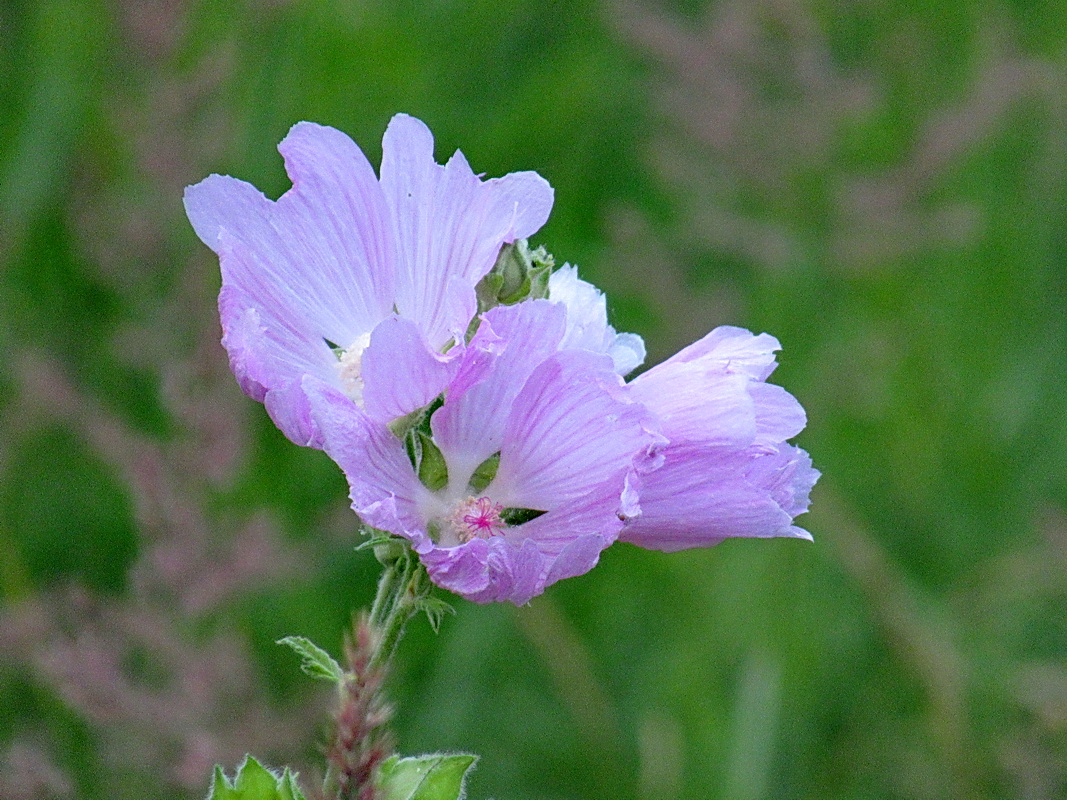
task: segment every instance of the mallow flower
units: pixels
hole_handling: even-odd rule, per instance
[[[482,181],[458,150],[443,167],[434,161],[432,135],[423,123],[401,113],[391,120],[384,137],[380,180],[357,145],[339,130],[306,122],[297,123],[278,147],[294,186],[274,202],[249,183],[215,174],[186,190],[185,208],[196,233],[220,258],[222,281],[219,306],[230,364],[244,392],[263,403],[279,428],[297,444],[321,446],[303,387],[305,376],[312,376],[373,418],[385,422],[422,406],[438,395],[459,367],[464,335],[477,310],[475,285],[492,268],[502,244],[531,235],[545,223],[553,202],[552,188],[533,171]]]
[[[628,386],[631,397],[654,414],[668,443],[661,451],[663,462],[659,469],[643,478],[640,487],[641,514],[626,525],[618,539],[647,548],[666,551],[714,545],[729,537],[795,537],[811,539],[810,533],[792,524],[795,517],[807,511],[810,491],[819,476],[805,451],[786,442],[804,428],[807,416],[798,401],[783,388],[765,381],[776,366],[774,352],[780,348],[778,341],[768,334],[755,335],[737,327],[723,326],[637,377]]]
[[[648,409],[668,444],[660,449],[662,466],[641,476],[639,490],[640,513],[631,516],[619,534],[619,540],[647,548],[668,551],[715,545],[729,537],[811,537],[808,532],[792,524],[795,517],[807,511],[810,491],[819,476],[806,452],[786,442],[802,430],[807,420],[800,403],[783,388],[765,382],[774,369],[778,340],[767,334],[755,335],[738,327],[723,326],[631,381],[627,387],[631,398]],[[626,375],[644,360],[644,343],[635,334],[619,334],[607,323],[606,298],[596,287],[578,277],[576,268],[566,266],[551,275],[549,297],[567,307],[567,333],[563,345],[611,355],[620,375]]]
[[[435,583],[476,602],[507,601],[522,605],[557,580],[589,571],[639,508],[633,485],[659,462],[654,449],[664,441],[652,429],[649,413],[630,397],[609,354],[563,346],[575,329],[568,325],[566,305],[545,300],[533,300],[486,311],[443,398],[405,436],[407,447],[390,428],[350,404],[338,388],[308,376],[304,382],[328,454],[342,467],[350,483],[353,508],[367,525],[407,538]]]

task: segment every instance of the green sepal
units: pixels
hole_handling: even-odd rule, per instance
[[[495,479],[499,466],[501,453],[498,451],[481,463],[474,471],[469,481],[469,485],[474,493],[479,493],[485,490],[491,482]]]
[[[340,346],[328,339],[324,339],[324,341],[334,354],[339,361],[343,357],[345,353],[345,348]]]
[[[240,766],[232,784],[226,777],[221,767],[216,765],[208,800],[305,800],[296,781],[296,775],[286,766],[281,776],[274,774],[249,755]]]
[[[339,663],[324,650],[305,637],[293,636],[288,636],[276,641],[276,644],[289,646],[301,656],[302,661],[300,667],[304,673],[314,678],[332,681],[339,684],[343,684],[345,679],[344,672]]]
[[[386,800],[462,800],[465,796],[465,780],[468,772],[477,760],[477,756],[470,754],[433,754],[414,757],[393,756],[382,763],[378,775],[378,784]]]
[[[384,566],[389,566],[401,559],[406,557],[410,549],[408,541],[387,531],[382,530],[363,524],[362,533],[368,537],[354,548],[357,552],[367,549],[372,549],[377,560]]]
[[[505,508],[500,514],[501,520],[510,526],[516,526],[533,520],[543,515],[547,511],[523,508]]]
[[[412,430],[418,429],[430,434],[430,421],[433,414],[444,404],[444,395],[440,394],[427,405],[390,422],[387,426],[398,439],[404,440]]]
[[[420,430],[415,430],[412,438],[416,439],[420,455],[418,466],[418,477],[425,487],[431,491],[438,491],[448,485],[448,473],[447,464],[440,450],[429,435]]]
[[[498,295],[498,300],[501,305],[513,305],[521,301],[529,296],[532,284],[530,275],[526,274],[522,279],[521,283],[509,293],[505,294],[501,291]]]
[[[438,633],[443,617],[447,614],[455,615],[455,608],[445,601],[428,594],[419,601],[419,609],[425,613],[434,633]]]

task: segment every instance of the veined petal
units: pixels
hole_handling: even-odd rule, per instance
[[[436,584],[478,603],[509,601],[517,605],[523,605],[544,589],[545,558],[532,541],[524,542],[516,546],[499,537],[476,539],[456,548],[433,548],[419,554],[431,577]]]
[[[811,458],[803,449],[787,444],[782,444],[775,453],[755,459],[750,463],[745,476],[750,483],[760,486],[769,492],[777,504],[793,518],[808,511],[811,491],[821,474],[818,470],[813,468]],[[804,538],[811,538],[809,534],[803,532]]]
[[[686,362],[667,362],[637,377],[629,386],[632,396],[654,413],[660,421],[664,435],[671,441],[702,442],[709,446],[748,447],[757,435],[756,407],[749,390],[753,383],[747,375],[712,369],[702,360]]]
[[[753,383],[748,387],[755,408],[757,432],[756,443],[763,446],[779,444],[799,434],[805,426],[807,419],[805,411],[796,398],[783,388],[773,384]]]
[[[517,397],[508,420],[501,451],[500,465],[494,485],[495,497],[504,505],[552,511],[568,504],[581,503],[594,487],[607,485],[621,501],[627,475],[635,469],[635,463],[655,444],[647,412],[640,404],[630,402],[606,357],[583,351],[563,351],[546,360],[532,374]]]
[[[696,342],[684,348],[665,362],[652,368],[649,372],[680,362],[689,362],[699,359],[709,362],[718,362],[730,371],[744,373],[756,380],[765,381],[776,367],[774,352],[781,349],[778,339],[766,333],[755,335],[744,329],[731,326],[719,326]]]
[[[445,403],[432,418],[433,435],[445,455],[453,481],[464,487],[473,470],[488,457],[501,449],[513,403],[535,367],[556,351],[564,330],[565,313],[561,306],[543,300],[492,309],[484,315],[478,331],[470,343],[459,375],[451,386]]]
[[[383,425],[372,420],[349,398],[334,388],[310,377],[304,379],[304,391],[309,399],[314,420],[321,433],[325,450],[342,469],[348,479],[353,510],[370,526],[408,537],[417,545],[428,542],[418,507],[428,494],[413,471],[402,443]]]
[[[584,574],[592,569],[598,562],[600,554],[613,540],[596,533],[590,533],[579,537],[568,542],[553,560],[544,581],[546,586],[560,580]]]
[[[261,312],[275,310],[308,336],[328,339],[344,347],[376,325],[391,309],[395,292],[395,248],[382,190],[362,152],[343,132],[310,123],[298,123],[279,146],[294,186],[275,203],[247,183],[217,174],[186,190],[185,203],[190,220],[201,239],[221,255],[228,250],[242,257],[223,261],[223,284],[239,287]]]
[[[412,321],[393,316],[380,323],[372,333],[370,343],[362,357],[362,375],[365,383],[364,400],[367,413],[371,418],[384,423],[405,415],[428,404],[442,392],[455,375],[461,363],[462,345],[455,347],[447,355],[436,352],[430,348],[420,330]]]
[[[793,517],[806,509],[807,495],[818,475],[803,452],[787,445],[780,453],[729,452],[700,446],[667,447],[663,467],[641,479],[641,515],[627,524],[618,539],[646,548],[672,552],[688,548],[712,546],[729,537],[794,537],[811,539],[810,534],[792,525]]]
[[[549,296],[551,300],[563,303],[567,309],[567,329],[561,349],[582,349],[610,355],[617,373],[625,376],[642,364],[646,355],[643,340],[634,333],[617,334],[614,328],[608,324],[606,301],[604,294],[592,284],[580,279],[576,267],[565,264],[549,277]]]
[[[381,182],[392,217],[401,264],[396,303],[398,312],[418,323],[432,345],[440,345],[456,333],[465,331],[477,281],[491,269],[502,244],[532,234],[544,224],[552,204],[552,188],[535,173],[518,173],[484,182],[473,172],[459,151],[443,167],[434,162],[432,134],[422,122],[401,113],[392,119],[384,137]],[[465,289],[461,296],[444,291],[449,277],[459,277]]]
[[[250,397],[265,403],[276,424],[295,443],[305,445],[317,441],[309,415],[309,407],[300,387],[300,376],[310,374],[332,383],[337,376],[333,368],[336,358],[320,338],[308,338],[307,334],[265,308],[262,312],[255,307],[253,300],[237,287],[224,285],[219,296],[220,317],[223,329],[222,343],[229,355],[231,367],[241,387]],[[239,252],[228,252],[223,255],[223,261],[242,258]]]

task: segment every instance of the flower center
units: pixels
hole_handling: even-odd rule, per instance
[[[346,394],[361,407],[363,406],[364,383],[361,373],[361,367],[362,357],[370,342],[371,335],[368,331],[356,338],[354,342],[339,355],[337,366],[343,388]]]
[[[502,533],[506,523],[500,518],[504,508],[487,497],[476,497],[471,496],[456,506],[449,521],[460,542],[465,543],[475,538],[488,538]]]

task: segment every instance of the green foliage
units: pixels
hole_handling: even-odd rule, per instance
[[[414,757],[393,756],[382,764],[379,775],[380,785],[386,800],[461,800],[466,796],[465,789],[466,776],[477,760],[477,756],[466,754],[433,754]]]
[[[208,800],[305,800],[296,782],[296,777],[287,766],[280,777],[263,767],[251,756],[247,756],[240,766],[232,783],[227,778],[220,766],[216,766]]]

